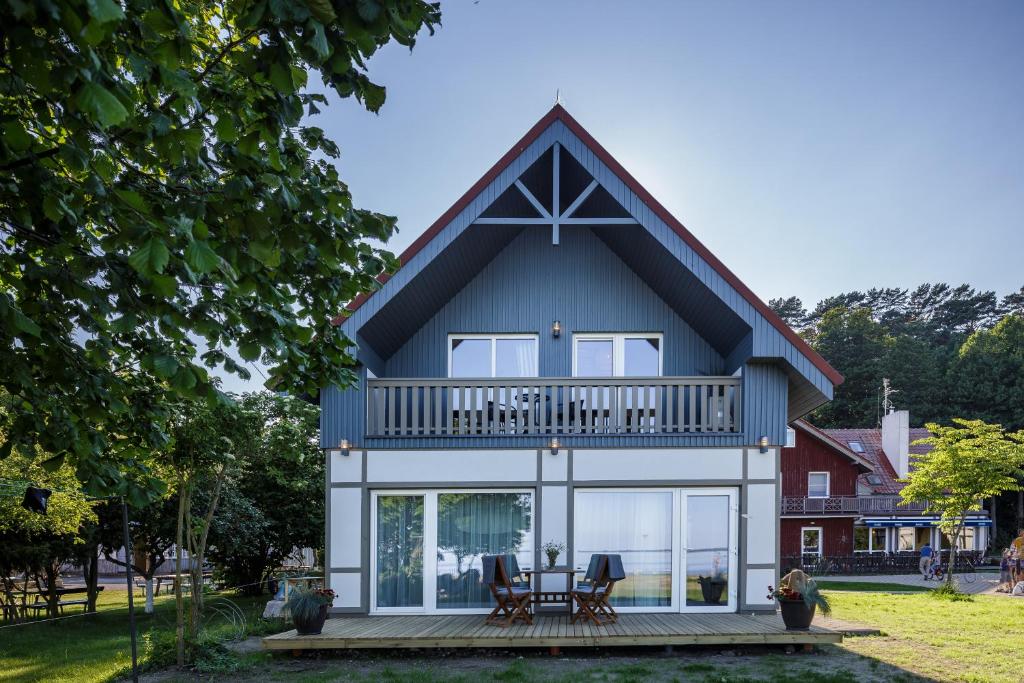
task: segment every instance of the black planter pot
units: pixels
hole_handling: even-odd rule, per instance
[[[723,579],[715,579],[711,577],[705,577],[701,576],[697,578],[701,587],[703,599],[708,604],[720,604],[722,595],[726,586],[726,581]]]
[[[319,613],[315,618],[308,620],[294,619],[296,630],[298,635],[313,635],[320,634],[327,618],[330,606],[328,604],[320,605]]]
[[[816,611],[816,605],[812,604],[809,608],[802,599],[796,600],[791,600],[779,599],[782,617],[787,630],[795,630],[804,631],[808,630],[810,626]]]

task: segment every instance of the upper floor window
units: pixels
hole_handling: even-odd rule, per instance
[[[829,472],[808,472],[808,492],[807,496],[810,498],[825,498],[829,497]]]
[[[580,377],[653,377],[662,375],[662,353],[663,339],[660,333],[590,333],[574,335],[573,364],[573,375]]]
[[[448,375],[453,378],[466,377],[536,377],[538,373],[538,342],[537,335],[520,334],[470,335],[449,335],[449,352]]]

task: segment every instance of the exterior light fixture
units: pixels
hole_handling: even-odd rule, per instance
[[[552,335],[556,338],[560,337],[561,331],[561,325],[559,320],[554,320],[552,327]]]
[[[52,493],[52,490],[30,486],[26,490],[21,506],[30,511],[45,515],[47,514],[48,500]]]
[[[759,440],[759,449],[761,454],[767,454],[769,449],[769,440],[767,436],[762,436]]]
[[[344,456],[350,456],[351,443],[346,439],[341,439],[338,446]]]
[[[552,455],[557,455],[559,451],[560,445],[558,438],[552,438],[550,442],[550,451]]]

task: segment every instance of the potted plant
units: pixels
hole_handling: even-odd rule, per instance
[[[336,594],[330,588],[317,588],[315,589],[298,589],[291,591],[286,606],[286,610],[296,627],[298,635],[313,635],[321,632]]]
[[[712,571],[710,576],[698,576],[698,582],[701,588],[703,598],[705,603],[713,605],[720,604],[722,595],[727,585],[727,580],[724,572],[721,567],[721,563],[720,559],[717,555],[713,560],[712,565]]]
[[[781,614],[787,630],[808,630],[817,609],[820,608],[823,615],[827,616],[832,613],[829,601],[820,591],[815,580],[800,570],[796,569],[790,572],[781,580],[778,588],[769,587],[769,593],[768,598],[777,600],[780,606]]]
[[[557,543],[553,541],[549,541],[542,546],[542,548],[547,557],[549,570],[555,567],[558,557],[566,548],[565,543]]]

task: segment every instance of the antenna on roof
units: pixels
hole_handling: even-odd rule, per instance
[[[898,393],[898,390],[892,389],[889,378],[882,378],[883,385],[882,392],[883,396],[882,401],[882,411],[884,416],[895,411],[894,405],[890,398],[893,394]]]

